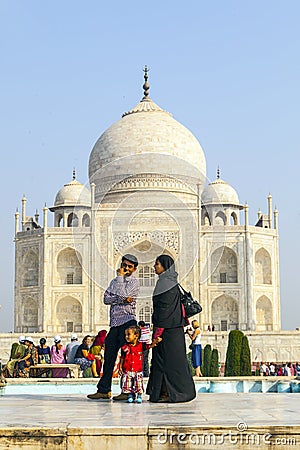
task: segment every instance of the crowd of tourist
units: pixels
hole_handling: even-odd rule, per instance
[[[82,375],[88,369],[91,369],[87,376],[98,378],[101,376],[104,357],[105,339],[107,334],[107,330],[100,330],[96,336],[86,335],[80,344],[76,333],[71,335],[70,342],[64,345],[60,335],[54,336],[52,346],[47,345],[47,341],[45,337],[40,338],[38,345],[35,345],[34,340],[28,336],[20,336],[18,342],[12,343],[9,361],[3,368],[4,377],[9,378],[37,376],[41,373],[45,376],[59,378],[64,378],[68,376],[69,370],[63,367],[64,364],[78,364]],[[150,343],[150,327],[142,321],[139,324],[142,335],[141,341]],[[62,368],[52,368],[48,370],[33,367],[37,364],[49,364],[62,365]],[[146,377],[149,373],[148,354],[147,349],[144,356],[144,371]],[[119,370],[120,356],[116,361],[116,366],[113,373],[115,377],[119,375]]]
[[[81,344],[78,342],[78,338],[76,334],[72,334],[70,342],[64,345],[60,335],[54,336],[52,345],[48,347],[46,338],[42,337],[39,341],[39,345],[35,345],[34,340],[29,336],[20,336],[17,342],[12,344],[9,361],[3,368],[3,373],[5,377],[21,377],[38,376],[41,374],[58,378],[63,378],[68,376],[69,370],[63,367],[66,364],[78,364],[82,372],[91,367],[92,376],[96,377],[100,376],[103,361],[104,349],[104,343],[107,332],[102,329],[95,338],[89,335],[84,337]],[[42,364],[63,365],[62,368],[52,368],[46,371],[44,367],[34,367],[38,364]]]
[[[91,369],[87,376],[100,377],[102,373],[104,358],[105,339],[107,334],[107,330],[100,330],[96,336],[85,335],[80,345],[76,334],[72,334],[70,342],[64,345],[61,336],[57,335],[53,337],[53,345],[49,346],[47,344],[46,338],[42,337],[39,341],[39,345],[35,345],[32,337],[19,336],[18,342],[12,344],[9,361],[3,368],[3,373],[6,378],[13,377],[20,377],[39,376],[39,370],[30,370],[37,364],[79,364],[82,375],[87,369]],[[256,374],[266,377],[269,376],[300,376],[300,362],[293,363],[289,362],[284,363],[262,362],[256,367]],[[43,370],[43,375],[59,378],[67,377],[69,372],[67,368],[52,368],[47,371]],[[150,344],[150,327],[140,320],[141,336],[140,341]],[[149,348],[144,352],[143,369],[144,376],[149,376],[149,363],[148,358]],[[119,376],[119,372],[120,356],[118,355],[113,373],[114,378]]]
[[[277,363],[272,363],[274,362],[269,363],[261,362],[260,366],[259,367],[259,374],[262,376],[300,376],[300,365],[298,362],[294,363],[288,362],[279,364]]]

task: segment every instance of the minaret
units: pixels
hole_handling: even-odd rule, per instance
[[[26,204],[27,200],[25,196],[25,195],[24,193],[22,200],[22,230],[25,225],[26,219]]]
[[[261,212],[260,207],[257,213],[258,219],[259,221],[262,215],[262,210]]]
[[[277,231],[278,234],[278,211],[275,205],[274,216],[274,227]]]
[[[19,215],[18,209],[16,209],[15,216],[15,234],[16,236],[19,230],[19,219],[20,213]]]
[[[247,201],[244,206],[244,212],[245,222],[245,226],[246,230],[248,229],[249,225],[249,213],[248,211],[249,207],[247,203]]]
[[[43,224],[44,232],[47,231],[47,223],[48,213],[48,209],[46,205],[46,202],[45,205],[43,209]]]
[[[268,199],[268,214],[269,228],[272,228],[272,196],[269,192]]]
[[[249,210],[248,212],[249,207],[246,201],[244,206],[245,216],[245,266],[246,270],[245,275],[245,283],[246,281],[245,289],[246,305],[245,303],[247,314],[247,327],[249,330],[253,329],[253,321],[252,298],[252,272],[251,251],[252,253],[251,245],[251,241],[249,229]]]

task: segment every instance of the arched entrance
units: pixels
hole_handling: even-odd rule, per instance
[[[56,321],[58,329],[58,332],[82,332],[82,307],[79,301],[74,298],[70,296],[66,296],[57,303],[56,310]]]
[[[271,302],[267,297],[263,295],[257,300],[256,307],[256,330],[259,331],[272,331],[273,329],[272,312],[272,306]]]
[[[211,314],[212,320],[212,324],[214,327],[215,331],[224,331],[237,329],[239,328],[238,307],[236,300],[229,296],[223,295],[214,300],[212,304]]]

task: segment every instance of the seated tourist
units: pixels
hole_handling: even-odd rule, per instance
[[[86,335],[83,339],[81,344],[78,348],[76,353],[74,362],[80,365],[80,369],[83,371],[87,369],[87,368],[91,368],[93,376],[94,377],[98,377],[97,371],[96,368],[96,360],[101,358],[102,357],[98,355],[94,355],[89,352],[90,346],[92,342],[92,338],[90,335]]]
[[[50,364],[50,347],[46,344],[46,340],[45,338],[41,338],[39,342],[41,343],[38,347],[37,345],[38,359],[38,364]],[[49,377],[50,375],[50,370],[45,371],[45,369],[36,369],[35,374],[35,376]]]
[[[50,350],[50,360],[51,364],[62,364],[62,365],[66,363],[65,358],[66,351],[66,347],[62,344],[62,339],[59,335],[55,335],[53,341],[54,339],[54,346],[53,344]],[[68,373],[68,369],[63,369],[65,368],[60,369],[56,368],[52,370],[52,376],[56,378],[63,378],[67,377]]]
[[[17,343],[12,344],[10,359],[7,364],[4,368],[4,372],[5,376],[10,377],[16,376],[16,372],[14,373],[16,363],[23,358],[27,349],[26,345],[25,344],[25,336],[20,336]]]
[[[66,359],[67,363],[72,364],[74,364],[74,360],[75,358],[76,352],[79,346],[77,334],[72,334],[71,337],[71,342],[68,343],[66,347]]]
[[[37,364],[38,360],[37,350],[32,338],[30,337],[26,337],[25,339],[25,343],[26,347],[25,354],[16,364],[17,374],[18,377],[29,377],[29,367]]]
[[[39,344],[41,345],[37,346],[38,356],[38,363],[41,364],[49,364],[50,362],[50,348],[47,344],[46,346],[46,340],[45,338],[41,338],[39,342],[41,343]]]
[[[105,339],[107,334],[107,330],[100,330],[94,340],[90,348],[90,352],[94,355],[97,355],[101,358],[97,359],[96,360],[96,370],[98,375],[100,376],[101,371],[104,358],[104,351]]]

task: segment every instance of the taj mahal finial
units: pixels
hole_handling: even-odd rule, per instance
[[[74,167],[73,170],[73,180],[76,180],[76,171]]]
[[[149,70],[147,66],[146,64],[143,70],[144,72],[144,79],[145,81],[143,85],[144,93],[144,95],[143,100],[147,100],[149,98],[149,94],[150,86],[148,82],[148,74]]]
[[[220,179],[220,168],[218,165],[217,172],[217,179]]]

